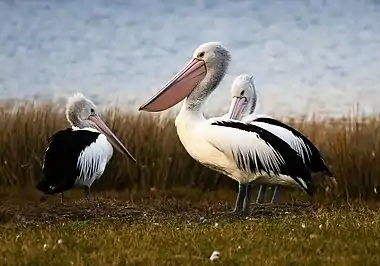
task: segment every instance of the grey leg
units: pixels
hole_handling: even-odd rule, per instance
[[[242,212],[245,213],[247,213],[249,210],[249,206],[251,195],[251,183],[250,183],[246,185],[246,194],[244,199]]]
[[[260,185],[259,191],[257,195],[256,202],[257,203],[263,202],[262,201],[263,196],[265,196],[266,187],[262,185]]]
[[[275,186],[275,191],[274,189],[273,195],[271,200],[271,204],[275,203],[277,198],[277,194],[278,192],[279,186]]]
[[[60,194],[61,194],[61,203],[63,203],[64,196],[62,191]]]
[[[90,198],[90,188],[88,186],[84,186],[84,193],[85,197],[89,202]]]
[[[246,195],[246,187],[247,185],[239,183],[239,188],[237,197],[234,210],[233,209],[233,213],[238,213],[242,211],[243,209],[244,200]]]

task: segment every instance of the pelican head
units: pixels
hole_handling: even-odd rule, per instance
[[[108,127],[102,120],[98,114],[95,104],[85,97],[80,93],[76,93],[68,99],[66,107],[66,117],[72,127],[76,127],[82,129],[88,127],[95,129],[99,131],[105,135],[110,143],[118,150],[123,154],[127,156],[136,162],[135,158],[133,157],[121,142]]]
[[[228,117],[232,119],[241,120],[245,116],[251,114],[255,110],[257,98],[253,78],[251,75],[243,74],[236,77],[233,82],[231,88],[231,94],[232,100],[228,114]]]
[[[211,42],[200,45],[198,48],[196,48],[190,61],[183,68],[144,104],[138,109],[151,112],[158,112],[168,109],[192,94],[191,104],[197,105],[215,89],[224,76],[230,61],[230,55],[227,49],[217,42]]]

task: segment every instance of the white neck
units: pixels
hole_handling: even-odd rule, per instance
[[[184,101],[184,102],[178,115],[176,120],[181,120],[186,119],[184,120],[200,121],[205,120],[205,119],[203,115],[202,109],[204,102],[200,102],[198,106],[195,106],[198,108],[190,108],[195,105],[193,104],[195,103],[190,102],[188,98],[187,97]]]
[[[255,110],[257,101],[257,96],[255,91],[253,88],[253,93],[249,101],[243,111],[241,115],[240,114],[240,118],[244,118],[246,116],[253,114]]]
[[[178,116],[182,116],[186,114],[186,116],[190,116],[194,118],[205,119],[203,116],[202,109],[207,99],[210,95],[216,88],[225,75],[226,67],[219,67],[221,68],[210,69],[207,73],[205,77],[195,88],[185,100]]]

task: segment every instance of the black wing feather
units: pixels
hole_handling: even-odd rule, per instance
[[[77,164],[78,157],[83,150],[97,139],[100,133],[86,130],[74,130],[71,128],[67,128],[67,129],[59,131],[48,139],[48,147],[44,154],[42,171],[43,177],[41,181],[37,185],[37,189],[47,194],[56,194],[72,188],[74,186],[76,178],[78,177],[80,173]]]
[[[262,122],[285,128],[286,129],[290,131],[296,136],[300,138],[308,148],[310,151],[310,157],[305,154],[304,158],[306,158],[306,162],[305,163],[308,168],[313,172],[321,172],[333,177],[332,173],[331,172],[326,165],[324,159],[317,148],[315,146],[309,139],[300,132],[292,127],[277,120],[272,118],[266,117],[261,117],[254,120],[254,121],[258,122]]]
[[[305,188],[306,192],[311,195],[314,193],[311,183],[311,174],[303,162],[301,157],[284,141],[280,138],[266,130],[252,123],[247,124],[242,122],[230,120],[219,120],[211,123],[211,125],[229,127],[244,131],[257,133],[261,139],[274,148],[281,156],[285,162],[280,164],[279,171],[274,170],[274,174],[278,175],[283,174],[291,177],[302,187],[304,187],[299,180],[300,177],[306,184],[307,188]],[[249,154],[245,154],[243,159],[243,154],[239,153],[240,154],[233,155],[238,167],[246,172],[248,170],[254,173],[267,172],[265,173],[269,174],[260,159]],[[248,160],[249,164],[245,165],[244,160]]]

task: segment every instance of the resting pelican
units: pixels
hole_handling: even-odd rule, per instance
[[[309,139],[301,133],[292,127],[281,122],[269,116],[253,114],[256,106],[257,97],[252,75],[242,74],[235,78],[231,87],[232,102],[227,117],[228,118],[241,120],[246,123],[250,123],[254,122],[259,126],[267,130],[282,139],[292,147],[297,153],[301,155],[302,159],[305,164],[313,174],[317,174],[321,173],[335,181],[334,177],[326,165],[324,160],[319,151]],[[278,191],[278,187],[276,185],[271,202],[272,204],[276,197]],[[261,185],[259,191],[256,201],[258,203],[263,189],[263,185]]]
[[[90,193],[90,187],[95,180],[101,177],[109,160],[113,154],[113,146],[122,153],[136,162],[135,158],[131,155],[125,147],[100,118],[96,111],[96,106],[81,94],[77,93],[68,99],[66,107],[66,118],[72,127],[59,131],[49,138],[47,148],[44,155],[42,168],[43,178],[37,185],[37,189],[47,194],[52,194],[61,193],[61,201],[63,201],[63,192],[77,186],[83,186],[85,198],[89,201]]]
[[[206,99],[216,88],[225,75],[230,61],[230,55],[227,49],[218,43],[212,42],[201,45],[196,49],[190,62],[147,101],[138,109],[150,112],[159,112],[169,108],[186,98],[176,119],[175,123],[180,140],[187,151],[195,160],[208,167],[222,173],[239,182],[239,190],[234,212],[244,212],[248,210],[250,192],[247,188],[247,184],[258,179],[263,173],[272,176],[266,182],[273,183],[283,183],[299,187],[305,190],[310,196],[314,193],[310,183],[311,179],[310,173],[302,161],[301,157],[284,141],[275,135],[253,123],[244,123],[236,120],[220,119],[205,119],[202,113],[202,108]]]

